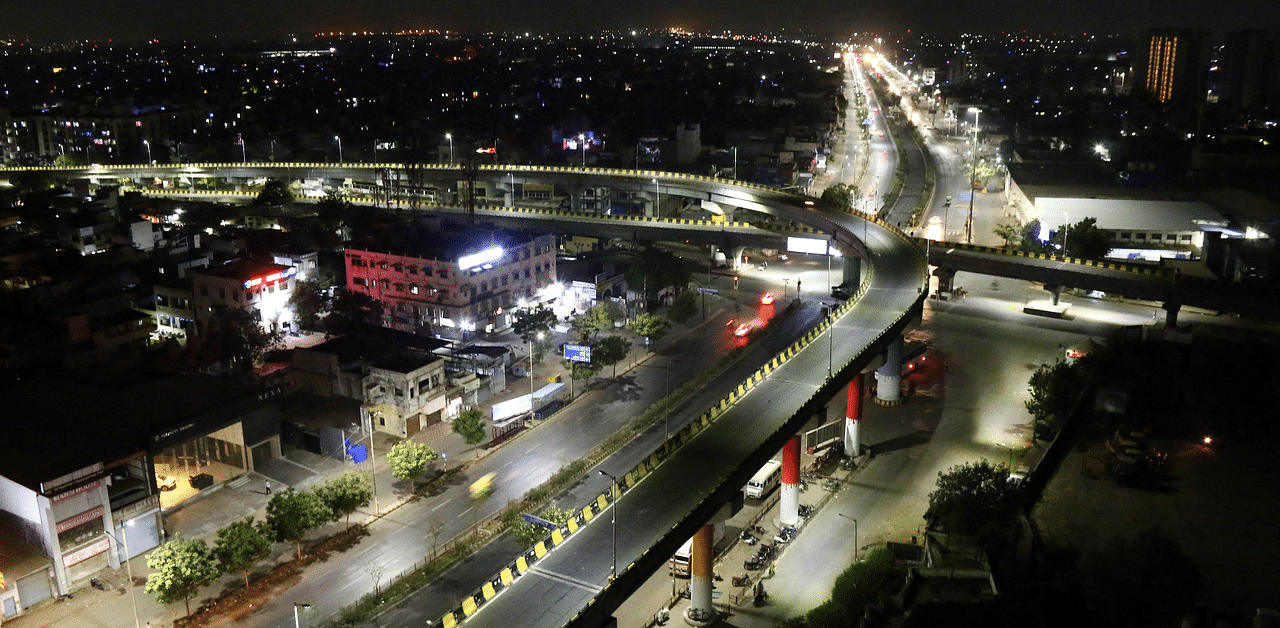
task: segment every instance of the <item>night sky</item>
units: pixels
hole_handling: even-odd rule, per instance
[[[1126,33],[1154,27],[1196,27],[1218,32],[1246,28],[1280,29],[1280,2],[1269,0],[1081,0],[1066,2],[1039,0],[885,0],[869,3],[835,0],[788,2],[776,0],[634,0],[623,2],[616,0],[389,0],[355,2],[348,0],[145,0],[126,2],[108,0],[3,0],[0,36],[41,42],[86,39],[175,39],[214,36],[238,37],[334,31],[424,29],[463,31],[529,31],[533,33],[679,27],[702,32],[729,30],[751,33],[784,29],[817,29],[823,33],[846,33],[854,30],[987,33],[1024,30],[1033,33]]]

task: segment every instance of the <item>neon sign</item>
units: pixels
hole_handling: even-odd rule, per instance
[[[291,266],[282,271],[273,273],[264,277],[253,278],[244,282],[244,288],[248,289],[268,283],[279,281],[297,275],[297,268]]]

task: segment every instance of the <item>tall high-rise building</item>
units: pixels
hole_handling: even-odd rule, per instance
[[[1280,57],[1275,33],[1264,30],[1243,30],[1228,33],[1225,37],[1222,49],[1219,55],[1219,101],[1245,108],[1268,104],[1274,101],[1280,92],[1280,66]]]
[[[1140,37],[1135,57],[1134,70],[1136,88],[1161,102],[1190,104],[1202,102],[1206,97],[1210,50],[1207,34],[1201,31],[1176,29],[1149,30]]]

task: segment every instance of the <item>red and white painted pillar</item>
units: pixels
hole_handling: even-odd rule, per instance
[[[877,402],[884,405],[895,405],[902,402],[901,389],[903,338],[899,335],[890,343],[885,352],[885,363],[876,371],[877,389]]]
[[[800,458],[801,440],[800,435],[795,435],[783,447],[782,479],[780,503],[780,519],[782,524],[786,526],[795,526],[799,520],[798,507],[799,503]]]
[[[858,373],[848,385],[845,436],[844,444],[846,455],[853,457],[860,455],[860,442],[859,427],[863,414],[863,403],[865,380],[865,373]]]
[[[691,562],[690,567],[691,578],[690,587],[690,606],[687,612],[688,619],[701,622],[713,616],[714,610],[712,606],[714,538],[712,524],[705,524],[693,536],[690,558]]]

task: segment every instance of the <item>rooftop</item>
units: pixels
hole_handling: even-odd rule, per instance
[[[1227,220],[1205,203],[1192,201],[1171,201],[1077,198],[1043,198],[1037,199],[1037,205],[1045,220],[1055,226],[1062,224],[1073,224],[1087,218],[1096,218],[1098,228],[1106,230],[1131,230],[1165,232],[1183,232],[1200,230],[1202,226],[1226,226]]]

